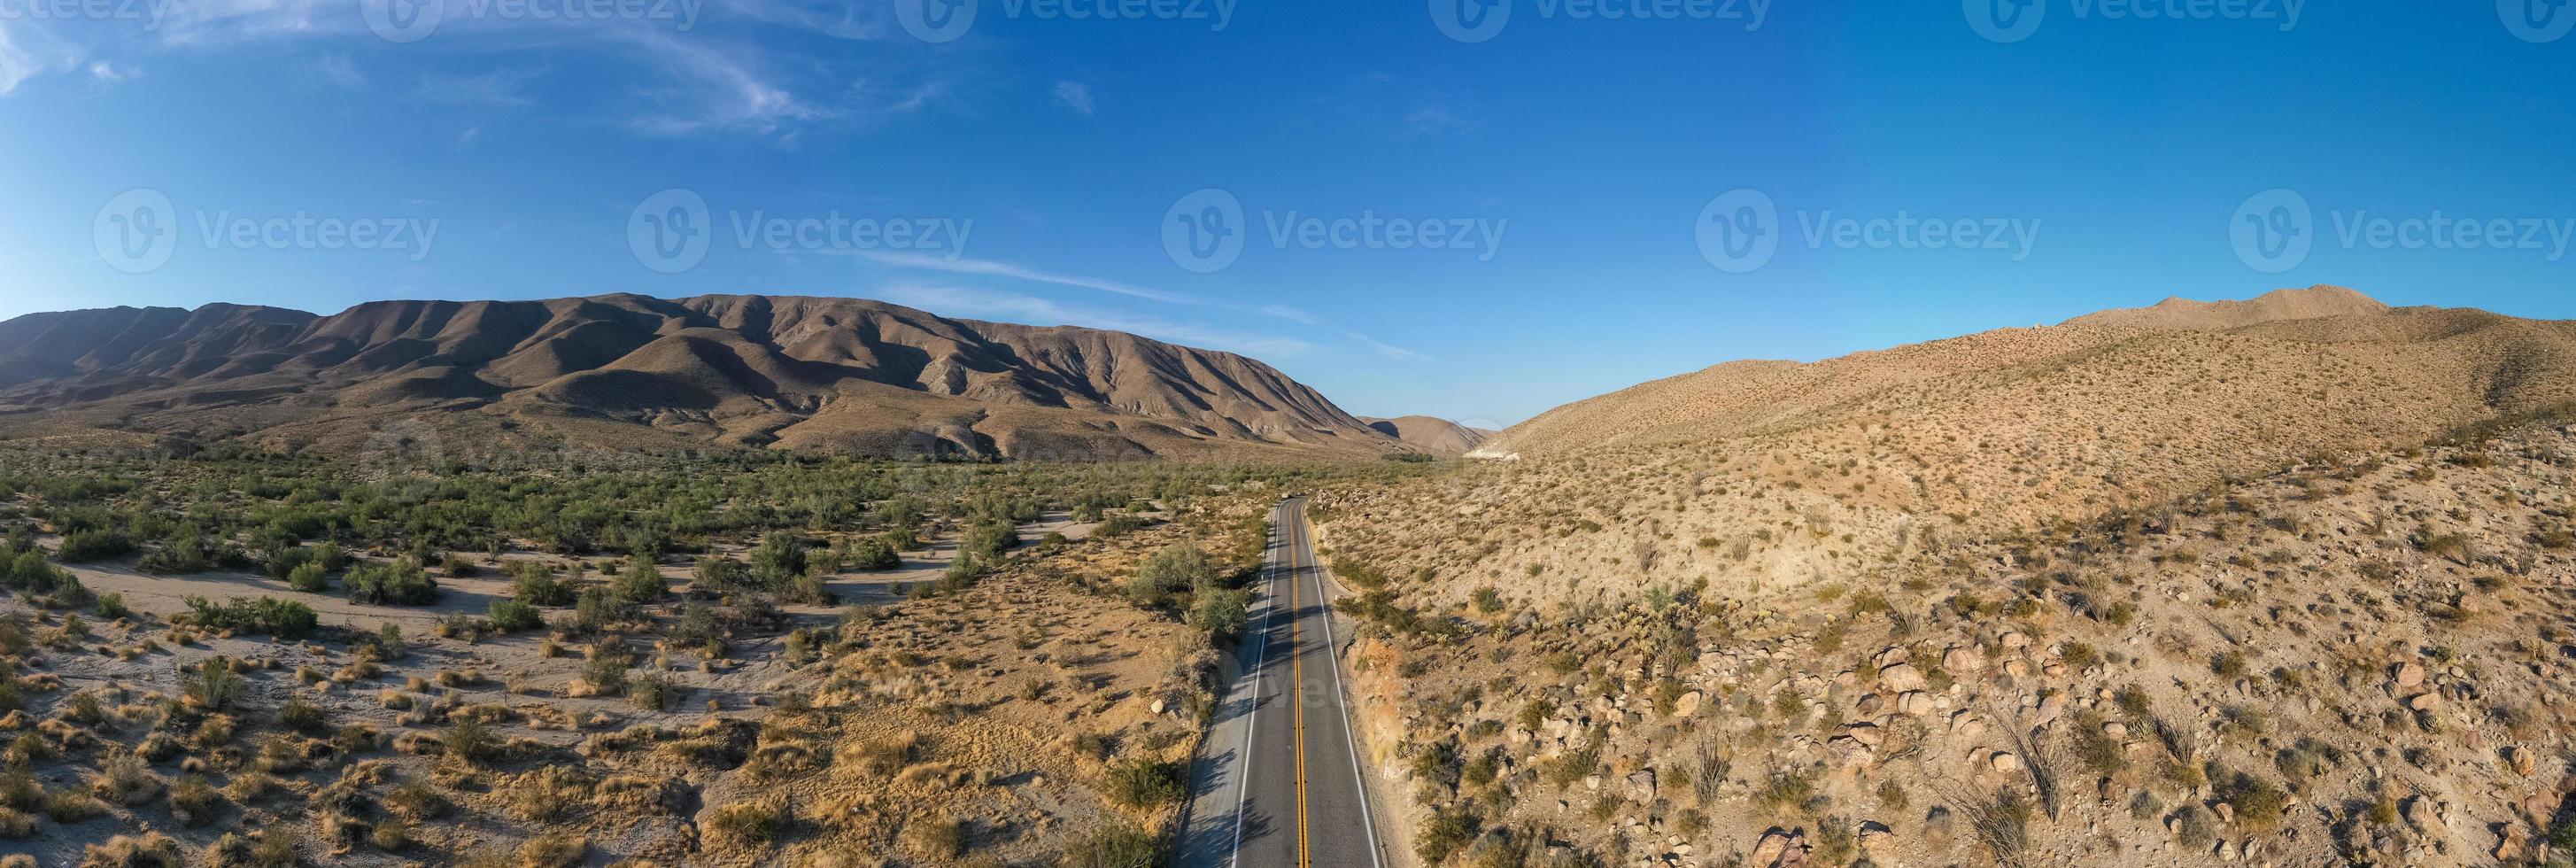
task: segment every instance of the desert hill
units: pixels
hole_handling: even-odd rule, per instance
[[[1318,495],[1319,537],[1354,593],[1364,733],[1430,853],[1472,855],[1520,841],[1590,850],[1606,864],[1801,865],[2489,865],[2558,864],[2576,833],[2565,676],[2576,408],[2576,326],[2468,310],[2390,309],[2350,291],[2319,287],[2233,303],[2175,302],[1805,364],[1740,361],[1572,404],[1502,433],[1462,472]]]
[[[2166,302],[2150,309],[2101,313],[2048,327],[2000,330],[1806,364],[1770,361],[1732,362],[1568,405],[1513,427],[1480,446],[1475,456],[1574,459],[1620,453],[1655,456],[1614,462],[1647,465],[1667,460],[1700,469],[1727,462],[1760,464],[1777,480],[1831,471],[1838,500],[1917,517],[1964,511],[2014,523],[2101,508],[2110,501],[2168,495],[2229,474],[2254,473],[2322,450],[2376,448],[2420,441],[2468,424],[2576,400],[2576,323],[2525,320],[2474,310],[2392,309],[2344,288],[2276,292],[2251,302]]]
[[[275,446],[346,447],[384,438],[435,435],[451,450],[503,443],[657,448],[776,447],[893,455],[950,455],[1072,459],[1259,455],[1282,458],[1383,452],[1397,445],[1313,390],[1258,360],[1107,331],[957,320],[881,302],[838,298],[715,296],[668,300],[622,295],[521,302],[396,301],[364,304],[335,315],[219,304],[193,310],[121,308],[27,315],[0,325],[0,438],[70,440],[140,433],[200,440],[241,437]]]
[[[1372,429],[1429,454],[1440,457],[1455,457],[1471,451],[1483,442],[1488,434],[1444,419],[1419,414],[1393,418],[1361,417]]]

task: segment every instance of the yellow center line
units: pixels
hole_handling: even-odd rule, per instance
[[[1302,674],[1302,606],[1301,583],[1297,579],[1299,559],[1299,538],[1292,527],[1289,534],[1288,575],[1292,590],[1292,635],[1291,650],[1294,709],[1292,713],[1295,744],[1295,773],[1297,804],[1298,868],[1308,868],[1311,864],[1307,804],[1307,775],[1303,749],[1305,740],[1303,723],[1304,685]]]

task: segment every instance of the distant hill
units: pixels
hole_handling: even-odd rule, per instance
[[[27,315],[0,323],[0,438],[71,445],[171,438],[198,441],[240,438],[275,447],[350,448],[389,438],[436,438],[450,451],[504,445],[639,448],[769,447],[880,455],[1075,459],[1366,456],[1398,449],[1396,442],[1265,363],[1239,355],[1179,346],[1118,332],[950,319],[910,308],[859,299],[724,295],[668,300],[622,294],[525,302],[396,301],[365,304],[329,317],[285,309],[218,304],[193,310],[117,308]]]
[[[1360,417],[1373,429],[1408,446],[1438,457],[1456,457],[1471,451],[1481,444],[1489,433],[1430,416],[1412,415],[1394,418]]]

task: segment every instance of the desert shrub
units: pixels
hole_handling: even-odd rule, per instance
[[[612,644],[595,645],[587,656],[584,671],[584,681],[603,695],[621,695],[626,691],[629,671],[634,665],[633,655]]]
[[[1204,584],[1197,589],[1194,603],[1187,621],[1192,627],[1206,631],[1219,643],[1241,636],[1248,619],[1249,590],[1230,590]]]
[[[884,538],[865,538],[852,543],[850,563],[851,568],[864,571],[880,571],[898,568],[903,563],[896,549]]]
[[[255,598],[236,598],[217,604],[200,597],[188,597],[185,601],[191,611],[191,620],[200,625],[216,629],[269,635],[286,640],[303,639],[318,627],[318,617],[314,610],[302,603],[262,596]]]
[[[626,603],[639,605],[657,602],[663,599],[669,592],[668,583],[654,564],[637,558],[631,562],[611,584],[611,593],[618,600]]]
[[[276,722],[280,727],[303,732],[320,732],[328,728],[328,713],[322,706],[302,697],[295,697],[280,705],[276,713]]]
[[[513,566],[513,598],[518,602],[533,606],[567,606],[573,603],[576,589],[570,584],[560,580],[545,565],[532,561],[523,561]]]
[[[82,868],[184,868],[188,863],[177,842],[165,835],[154,832],[146,832],[139,836],[118,834],[101,844],[90,844],[85,846],[81,864]]]
[[[536,607],[528,603],[513,599],[492,601],[487,608],[487,618],[495,630],[506,632],[536,629],[543,626],[543,616]]]
[[[1965,799],[1961,806],[1968,819],[1971,831],[1998,864],[2012,868],[2027,864],[2027,851],[2030,841],[2029,826],[2035,810],[2018,786],[2004,786],[1990,799]]]
[[[1416,835],[1415,851],[1425,865],[1441,865],[1474,840],[1477,834],[1477,820],[1463,809],[1454,807],[1435,810]]]
[[[441,560],[441,571],[443,575],[452,578],[458,578],[469,577],[477,574],[478,569],[471,561],[461,554],[455,553],[449,553]]]
[[[191,827],[200,826],[212,821],[223,802],[222,797],[203,776],[191,774],[182,778],[170,788],[167,799],[172,810],[182,823]]]
[[[363,567],[351,571],[344,580],[353,602],[389,605],[425,605],[435,602],[440,590],[418,561],[405,557],[386,565]]]
[[[102,529],[75,530],[64,536],[57,550],[56,559],[66,563],[84,563],[114,559],[132,553],[136,547],[133,541],[121,531]]]
[[[1216,570],[1206,553],[1195,544],[1184,542],[1167,547],[1157,552],[1141,564],[1136,575],[1126,586],[1127,597],[1139,605],[1161,605],[1168,596],[1200,585],[1213,583],[1217,577]]]
[[[478,717],[459,717],[441,737],[440,744],[447,756],[475,764],[498,756],[501,748],[500,737],[491,731],[488,725]]]
[[[240,699],[246,689],[243,676],[233,670],[229,658],[215,657],[201,663],[195,675],[186,680],[184,691],[187,699],[201,708],[216,711],[225,710]]]
[[[1105,519],[1092,530],[1092,537],[1104,539],[1111,539],[1141,530],[1149,526],[1147,521],[1137,516],[1121,513]]]
[[[2218,798],[2234,806],[2234,823],[2250,832],[2268,832],[2279,828],[2285,817],[2289,804],[2289,794],[2278,786],[2243,773],[2215,777]]]
[[[129,617],[132,613],[125,603],[121,593],[109,593],[99,596],[95,602],[95,610],[100,617],[111,620]]]
[[[787,588],[795,577],[807,572],[809,543],[801,535],[785,531],[772,531],[764,536],[762,544],[751,553],[751,577],[757,583],[773,590]]]
[[[1065,855],[1067,868],[1151,868],[1161,861],[1161,847],[1159,839],[1131,825],[1118,823],[1094,832],[1070,845]]]
[[[326,593],[330,587],[327,573],[319,563],[305,563],[292,567],[285,579],[292,590],[309,593]]]
[[[1153,809],[1176,801],[1186,793],[1179,765],[1140,757],[1122,762],[1110,768],[1107,774],[1106,793],[1113,802],[1137,809]]]
[[[792,821],[792,816],[785,806],[774,801],[763,800],[738,803],[717,808],[711,814],[707,822],[708,829],[719,836],[750,845],[763,845],[777,841],[785,835]]]
[[[948,816],[931,816],[915,820],[905,826],[902,834],[905,847],[919,857],[926,860],[943,861],[955,858],[964,852],[964,828],[960,822]]]

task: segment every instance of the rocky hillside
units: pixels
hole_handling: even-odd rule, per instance
[[[273,446],[347,447],[390,438],[438,437],[450,452],[503,443],[684,449],[714,445],[791,448],[908,456],[947,455],[1066,459],[1376,454],[1396,445],[1316,392],[1257,360],[1106,331],[976,322],[860,299],[722,296],[670,300],[614,295],[532,302],[382,302],[327,316],[271,308],[213,305],[195,310],[123,308],[29,315],[0,324],[0,437],[77,441],[144,434],[200,440],[242,437]]]
[[[1475,449],[1486,439],[1486,433],[1438,417],[1412,415],[1394,418],[1361,417],[1371,428],[1408,446],[1437,457],[1457,457]]]
[[[1690,866],[1909,865],[2558,865],[2571,856],[2576,720],[2569,719],[2576,544],[2576,430],[2560,418],[2518,421],[2423,448],[2333,453],[2175,498],[2009,535],[1919,537],[1904,556],[1828,565],[1795,586],[1750,582],[1747,547],[1675,533],[1694,556],[1547,557],[1524,542],[1607,535],[1601,524],[1513,525],[1450,509],[1457,482],[1326,496],[1324,543],[1359,596],[1344,607],[1370,624],[1358,649],[1373,753],[1430,864],[1486,864],[1489,853],[1553,854],[1550,864]],[[1652,497],[1628,522],[1685,523],[1688,514]],[[1830,537],[1842,527],[1777,521],[1758,536]],[[1711,476],[1710,487],[1768,483]]]

